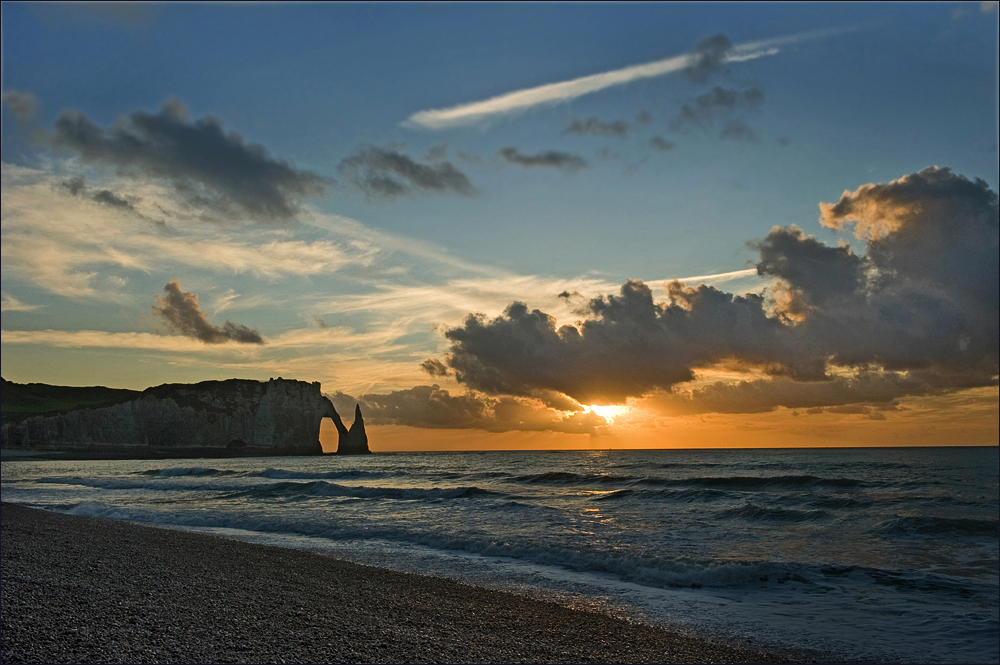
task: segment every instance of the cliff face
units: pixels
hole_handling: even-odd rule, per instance
[[[6,423],[2,427],[2,445],[4,448],[32,448],[42,450],[88,450],[109,453],[129,450],[177,454],[189,449],[198,452],[207,449],[234,454],[322,454],[319,440],[320,423],[324,417],[332,418],[340,431],[346,432],[347,447],[358,452],[369,452],[360,409],[349,432],[345,428],[331,402],[321,394],[320,384],[274,378],[267,382],[232,379],[227,381],[205,381],[197,384],[165,384],[144,391],[136,398],[100,408],[82,408]],[[341,433],[340,448],[344,448],[345,436]],[[358,442],[363,439],[363,450]]]

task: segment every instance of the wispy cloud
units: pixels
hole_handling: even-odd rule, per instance
[[[168,228],[148,222],[154,210],[173,205],[169,190],[152,185],[131,189],[124,194],[138,202],[135,206],[117,206],[95,201],[90,197],[75,195],[64,178],[53,173],[2,164],[3,274],[25,279],[55,294],[75,298],[122,299],[112,283],[102,284],[108,270],[136,270],[147,272],[165,265],[206,269],[218,273],[245,273],[267,278],[331,274],[351,265],[364,267],[379,249],[349,240],[343,243],[324,239],[296,239],[282,229],[254,227],[238,229],[206,225],[195,219],[184,222],[171,215],[175,222]]]
[[[0,311],[6,312],[11,311],[33,311],[43,307],[40,305],[32,305],[24,303],[4,292],[2,294],[2,301],[0,301]]]
[[[464,273],[480,274],[497,277],[510,275],[507,271],[488,265],[471,263],[449,253],[446,249],[415,237],[387,232],[370,227],[354,219],[338,215],[314,212],[309,212],[301,216],[300,221],[348,240],[360,250],[367,247],[373,251],[377,248],[388,253],[401,254],[430,263],[438,270],[444,269]]]
[[[539,106],[568,102],[581,96],[644,79],[679,73],[702,64],[705,55],[697,50],[653,62],[550,84],[515,91],[484,100],[446,108],[421,111],[410,116],[402,125],[435,130],[475,123],[495,117]],[[815,31],[761,41],[734,45],[717,59],[720,64],[746,61],[777,54],[781,47],[853,29],[852,28]]]
[[[751,268],[742,270],[711,274],[676,278],[676,280],[686,284],[695,283],[718,283],[735,280],[758,275],[758,268]],[[674,281],[672,279],[666,281]]]

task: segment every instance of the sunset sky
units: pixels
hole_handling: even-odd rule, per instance
[[[938,4],[100,4],[2,4],[2,372],[7,381],[140,388],[169,382],[278,377],[320,382],[347,420],[360,400],[373,450],[998,444],[998,10],[990,2]]]

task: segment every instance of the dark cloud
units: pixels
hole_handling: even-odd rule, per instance
[[[2,99],[16,119],[19,124],[30,122],[36,116],[39,106],[39,104],[36,97],[30,93],[9,90],[2,93]]]
[[[470,196],[477,192],[466,176],[448,161],[436,161],[432,164],[422,164],[392,148],[380,148],[373,146],[365,146],[360,148],[351,156],[341,161],[338,170],[358,188],[371,198],[393,198],[419,191]]]
[[[639,124],[648,124],[652,119],[651,114],[647,110],[643,109],[636,115],[635,122]]]
[[[908,396],[941,394],[953,390],[981,385],[983,376],[969,382],[968,377],[956,382],[956,377],[916,371],[904,373],[864,369],[851,376],[836,376],[827,381],[802,382],[784,378],[761,379],[727,383],[719,382],[689,391],[656,395],[651,399],[654,403],[675,414],[686,414],[711,412],[732,413],[748,413],[772,411],[780,407],[809,409],[812,413],[841,408],[845,405],[853,405],[862,413],[872,409],[888,410],[895,409],[900,398]]]
[[[655,304],[650,287],[639,281],[628,281],[618,295],[590,300],[586,307],[591,318],[576,326],[556,327],[554,317],[520,303],[511,304],[501,316],[491,320],[481,316],[469,316],[463,326],[445,331],[451,345],[448,362],[460,382],[483,392],[531,396],[550,402],[552,393],[566,395],[583,404],[621,402],[626,398],[693,379],[693,369],[730,355],[746,356],[762,363],[779,363],[785,350],[781,321],[766,316],[761,296],[735,297],[704,285],[692,290],[674,282],[671,304]]]
[[[721,119],[727,118],[740,109],[750,109],[758,106],[764,102],[764,93],[759,88],[749,88],[745,90],[731,90],[716,86],[712,90],[695,98],[691,103],[683,105],[677,116],[672,119],[670,124],[672,129],[679,130],[685,130],[693,128],[708,129]]]
[[[341,392],[329,397],[337,409],[351,409],[356,402],[360,404],[367,423],[377,425],[401,425],[425,428],[478,429],[496,432],[513,431],[552,431],[570,433],[609,434],[608,421],[592,412],[580,411],[569,414],[547,408],[533,400],[506,396],[495,397],[469,392],[453,395],[447,390],[434,385],[416,387],[387,394],[368,394],[356,399]]]
[[[74,196],[82,196],[100,204],[119,209],[135,212],[135,204],[139,199],[132,197],[125,197],[106,189],[93,190],[88,188],[84,177],[79,176],[69,179],[61,184],[66,189]]]
[[[728,119],[718,134],[721,139],[732,140],[736,140],[754,143],[760,141],[755,133],[744,121],[737,119]]]
[[[659,136],[655,136],[650,139],[649,143],[651,147],[659,151],[663,151],[664,152],[672,150],[677,147],[674,142],[666,140]]]
[[[221,328],[210,323],[206,314],[202,309],[197,294],[182,291],[180,280],[176,278],[169,281],[164,288],[164,296],[154,296],[155,303],[152,307],[152,313],[163,320],[172,330],[186,336],[195,338],[209,344],[219,344],[229,342],[235,342],[245,344],[262,344],[266,343],[257,330],[227,320]]]
[[[72,196],[77,196],[86,190],[86,179],[81,176],[76,176],[62,183],[62,186],[68,190]]]
[[[533,155],[524,154],[512,147],[507,147],[498,152],[506,161],[526,167],[537,167],[554,168],[569,172],[573,172],[588,166],[587,161],[578,156],[568,153],[550,150]]]
[[[699,83],[705,82],[711,74],[720,68],[725,62],[727,56],[732,47],[732,43],[725,34],[718,34],[701,39],[696,45],[691,54],[690,63],[683,71],[684,75],[694,82]]]
[[[567,129],[567,133],[586,134],[624,138],[627,134],[629,130],[629,125],[624,121],[604,122],[595,117],[591,117],[583,121],[575,119]]]
[[[427,359],[421,363],[421,368],[431,376],[438,376],[442,377],[450,375],[450,370],[441,361],[434,359]]]
[[[134,210],[134,206],[129,200],[114,193],[109,190],[103,189],[93,193],[92,199],[96,202],[112,207],[128,210]]]
[[[753,246],[759,252],[758,273],[777,282],[769,294],[736,296],[705,285],[690,287],[675,281],[667,285],[668,301],[657,304],[648,286],[636,280],[625,283],[618,294],[589,300],[582,323],[557,327],[554,317],[515,302],[499,317],[470,316],[462,325],[444,332],[451,345],[446,361],[459,381],[480,392],[539,398],[551,404],[559,394],[583,404],[617,402],[655,392],[668,393],[677,385],[691,380],[696,370],[728,363],[763,371],[770,379],[704,388],[674,400],[693,409],[748,410],[825,407],[841,403],[887,403],[902,396],[927,394],[996,384],[998,371],[998,282],[998,196],[981,180],[971,181],[946,169],[931,168],[890,183],[865,185],[834,204],[821,204],[824,224],[837,229],[853,224],[866,249],[858,255],[847,245],[829,246],[794,227],[777,227]]]
[[[191,123],[187,110],[178,99],[170,99],[157,114],[137,111],[106,129],[97,126],[81,113],[64,111],[57,120],[53,145],[75,151],[85,162],[115,166],[120,176],[168,180],[185,203],[228,219],[246,219],[265,222],[289,221],[299,211],[302,198],[323,195],[332,181],[312,173],[298,170],[287,163],[270,157],[264,147],[247,142],[236,132],[224,132],[221,121],[209,115]]]

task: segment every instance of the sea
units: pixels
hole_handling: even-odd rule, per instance
[[[998,448],[932,448],[389,453],[359,456],[117,461],[4,461],[0,486],[3,501],[72,514],[105,517],[323,553],[369,565],[446,578],[494,589],[502,589],[696,634],[760,646],[811,650],[827,657],[892,662],[1000,663],[998,608]]]

